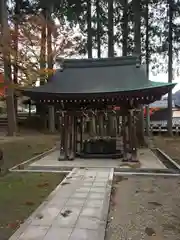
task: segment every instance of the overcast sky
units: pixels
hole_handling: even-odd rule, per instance
[[[166,82],[168,82],[168,74],[162,73],[155,76],[152,76],[154,75],[150,73],[150,75],[149,79],[153,81]],[[172,82],[176,82],[178,84],[174,87],[173,92],[173,93],[177,91],[178,90],[180,90],[180,86],[179,79],[174,79],[176,80]]]

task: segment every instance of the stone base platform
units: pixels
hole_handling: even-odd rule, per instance
[[[90,168],[124,168],[137,166],[137,168],[150,169],[165,169],[166,167],[150,149],[139,149],[138,154],[139,164],[135,163],[128,163],[128,164],[124,162],[123,163],[121,159],[86,159],[76,158],[75,160],[71,161],[58,161],[59,153],[59,151],[57,150],[46,156],[37,161],[34,162],[29,165],[29,169],[35,170],[38,169],[47,169],[60,170],[71,168],[71,169],[76,168],[81,168],[85,167]]]

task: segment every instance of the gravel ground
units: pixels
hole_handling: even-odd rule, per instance
[[[166,137],[157,136],[153,138],[153,142],[155,147],[159,148],[163,151],[179,164],[180,164],[180,137],[174,137],[170,138]]]
[[[149,177],[147,176],[143,177],[139,176],[129,177],[128,178],[119,176],[121,177],[115,177],[113,187],[109,214],[109,218],[106,231],[106,236],[105,240],[139,240],[143,239],[147,240],[151,239],[156,240],[162,240],[166,239],[171,240],[180,240],[180,178],[176,177]]]

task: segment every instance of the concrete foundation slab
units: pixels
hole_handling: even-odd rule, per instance
[[[37,161],[30,164],[28,168],[31,169],[49,169],[58,170],[58,169],[62,170],[68,168],[104,168],[102,169],[109,168],[125,168],[127,167],[125,163],[124,163],[119,159],[83,159],[77,158],[73,161],[58,161],[59,154],[58,150],[48,155]],[[150,149],[139,149],[138,153],[138,157],[140,162],[140,168],[159,169],[165,169],[166,167]],[[92,175],[92,172],[88,172],[89,175],[85,175],[85,177],[92,176],[90,177],[94,178],[94,175]],[[131,168],[134,164],[135,163],[128,163],[128,168]],[[108,173],[104,172],[105,173],[98,173],[100,177],[102,174],[106,177]]]

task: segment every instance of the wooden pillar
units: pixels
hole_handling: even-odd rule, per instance
[[[104,112],[104,121],[103,126],[104,124],[103,128],[104,126],[104,135],[107,136],[108,136],[108,125],[107,127],[108,123],[107,125],[108,121],[107,123],[108,119],[108,116],[106,112]]]
[[[119,115],[117,115],[116,118],[116,132],[118,136],[119,134]]]
[[[150,105],[146,106],[145,110],[146,108],[146,135],[149,136],[150,136],[150,115],[149,110],[149,106]]]
[[[74,147],[74,117],[72,114],[68,117],[70,118],[69,121],[69,160],[73,160],[75,156]]]
[[[65,121],[65,117],[63,112],[60,118],[60,155],[58,160],[60,160],[58,161],[64,160],[65,156],[65,123],[64,125]]]
[[[133,161],[137,161],[137,143],[136,128],[135,113],[134,115],[130,109],[128,116],[128,140],[129,144],[128,145],[130,157],[129,155],[128,160]]]
[[[64,126],[65,136],[64,140],[65,142],[64,146],[65,160],[69,159],[68,158],[69,153],[68,155],[69,146],[69,137],[68,139],[69,135],[68,137],[69,133],[69,118],[66,112],[65,115]]]
[[[57,125],[58,132],[61,132],[61,116],[59,114],[58,119],[58,124],[57,122],[58,127]]]
[[[127,156],[127,143],[126,128],[126,118],[127,120],[125,113],[123,113],[122,120],[122,128],[123,142],[123,161],[128,161]]]
[[[74,116],[74,121],[73,125],[74,131],[74,138],[73,142],[74,146],[74,152],[76,156],[77,148],[77,136],[78,132],[77,123],[77,118],[78,117]]]
[[[29,117],[31,117],[31,101],[29,101],[28,108],[29,106],[28,112],[29,110]]]
[[[79,154],[81,150],[80,147],[80,131],[81,133],[80,128],[80,119],[78,115],[76,122],[77,122],[77,127],[76,125],[77,129],[76,127],[77,132],[76,139],[76,149]]]
[[[104,136],[104,118],[102,113],[100,113],[99,116],[99,134],[101,137]]]
[[[114,119],[112,115],[111,117],[111,114],[109,114],[108,119],[108,135],[111,136],[113,135],[113,123]]]
[[[83,147],[83,118],[81,115],[80,122],[80,153],[82,151]]]
[[[68,149],[69,147],[68,155],[68,159],[70,159],[72,154],[72,114],[70,113],[69,117],[68,115],[69,119],[69,124],[68,128],[69,142],[68,140],[69,144]]]
[[[95,117],[93,114],[90,121],[90,133],[91,137],[94,137],[96,134],[96,122]]]
[[[117,125],[118,127],[117,120],[117,111],[116,114],[114,118],[114,133],[116,138],[118,129],[116,128],[118,128]]]
[[[129,146],[131,152],[132,150],[132,132],[133,134],[132,129],[132,112],[133,111],[129,110],[128,117],[128,127],[129,141]]]
[[[126,110],[125,121],[125,130],[126,134],[125,132],[126,136],[126,147],[127,161],[129,161],[129,125],[128,127],[129,123],[129,117],[128,110]]]
[[[48,122],[48,128],[50,133],[54,133],[55,131],[55,115],[54,106],[48,106],[48,119],[49,117]]]
[[[119,116],[119,135],[121,133],[122,123],[122,116]]]
[[[133,111],[132,120],[132,161],[136,161],[134,162],[138,161],[137,156],[137,143],[136,128],[136,116],[135,111]]]

